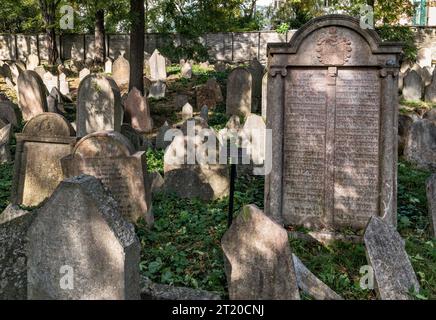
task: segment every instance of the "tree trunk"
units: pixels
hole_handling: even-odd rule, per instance
[[[130,36],[130,79],[129,90],[135,87],[144,94],[143,74],[144,64],[145,34],[145,19],[144,0],[130,0],[131,29]]]
[[[56,10],[61,0],[39,0],[39,2],[46,29],[46,34],[48,38],[48,61],[50,65],[55,65],[59,55],[57,47],[55,26]]]
[[[101,9],[96,11],[95,16],[95,60],[96,64],[100,64],[100,65],[104,63],[106,54],[105,35],[104,14],[106,13],[103,11],[105,10]]]

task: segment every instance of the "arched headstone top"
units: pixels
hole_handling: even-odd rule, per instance
[[[78,156],[84,158],[105,158],[109,157],[113,158],[120,157],[128,157],[135,153],[134,147],[128,139],[120,133],[113,131],[100,131],[88,135],[81,139],[76,145],[72,153],[73,156]]]
[[[34,117],[29,121],[26,124],[23,129],[23,135],[34,137],[70,137],[75,135],[75,132],[73,128],[66,118],[61,115],[54,113],[49,113],[45,112],[47,113],[42,113]]]
[[[291,65],[336,66],[395,66],[399,63],[398,56],[402,51],[402,47],[401,43],[391,42],[383,42],[375,31],[370,29],[362,29],[359,20],[349,16],[343,15],[326,15],[312,20],[298,30],[287,44],[269,44],[268,47],[271,65]]]

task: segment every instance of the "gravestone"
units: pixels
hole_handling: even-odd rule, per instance
[[[423,83],[424,87],[429,86],[432,80],[433,70],[433,68],[429,67],[425,67],[421,69],[421,76],[423,80]]]
[[[63,179],[62,169],[60,163],[60,159],[70,154],[76,140],[74,130],[66,119],[59,114],[51,113],[43,113],[31,119],[25,126],[22,133],[16,135],[17,142],[14,167],[14,176],[12,192],[12,203],[29,207],[34,207],[39,205],[43,201],[50,196],[57,186]]]
[[[430,225],[431,236],[436,239],[436,174],[433,174],[427,181],[426,185],[427,189],[427,195],[428,211],[429,215]]]
[[[436,122],[425,119],[414,121],[409,131],[404,151],[404,155],[406,160],[414,164],[419,168],[432,171],[436,171]]]
[[[414,121],[412,117],[408,115],[401,114],[399,115],[398,134],[398,153],[399,155],[403,155],[406,144],[408,140],[410,129]]]
[[[39,64],[39,58],[38,56],[34,54],[30,54],[27,58],[27,70],[34,70]]]
[[[432,63],[432,52],[431,48],[422,48],[418,50],[417,59],[417,64],[421,66],[423,68],[428,66],[431,67]]]
[[[252,83],[252,107],[251,111],[253,112],[257,112],[261,111],[261,105],[262,99],[261,101],[262,89],[262,80],[264,72],[264,69],[261,63],[255,58],[254,60],[250,61],[250,63],[248,69],[252,75],[253,82]]]
[[[27,270],[26,263],[27,259],[25,249],[27,242],[26,234],[32,220],[32,215],[16,206],[8,206],[0,216],[0,276],[0,300],[27,300]]]
[[[108,77],[101,75],[92,74],[88,76],[81,82],[78,90],[77,107],[77,114],[76,118],[77,124],[77,136],[82,137],[90,133],[105,130],[111,130],[120,131],[122,119],[122,112],[120,92],[114,80]]]
[[[226,128],[230,130],[233,130],[238,131],[242,129],[241,121],[239,116],[234,115],[232,116],[231,116],[226,125]]]
[[[8,124],[1,128],[0,129],[0,164],[2,164],[7,163],[11,161],[11,156],[9,147],[9,143],[11,134],[11,124]]]
[[[182,114],[182,120],[184,121],[189,119],[193,117],[193,107],[188,103],[187,103],[183,106],[181,116]]]
[[[192,73],[193,73],[192,69],[192,65],[188,62],[187,62],[182,66],[181,70],[181,74],[182,78],[189,79],[193,78],[192,77]]]
[[[161,55],[159,51],[156,49],[151,56],[149,61],[151,80],[154,81],[165,81],[167,77],[166,68],[166,64],[165,57]]]
[[[71,154],[61,160],[62,168],[65,177],[74,177],[83,174],[91,175],[101,180],[103,184],[112,194],[119,204],[120,211],[125,218],[134,222],[143,217],[151,227],[153,220],[153,216],[151,210],[151,192],[147,188],[146,177],[147,169],[145,152],[139,152],[135,153],[135,149],[125,136],[117,132],[111,131],[100,131],[86,136],[77,143]]]
[[[34,213],[35,217],[28,231],[27,261],[28,295],[28,300],[138,300],[140,295],[139,284],[140,243],[135,233],[133,225],[124,220],[120,214],[116,201],[109,195],[98,180],[89,176],[81,176],[63,181],[44,205]]]
[[[216,80],[212,78],[208,80],[206,84],[196,87],[196,92],[197,108],[199,109],[205,105],[214,110],[217,104],[223,101],[223,98],[220,86]]]
[[[203,118],[204,121],[208,122],[209,118],[209,109],[207,105],[205,105],[201,108],[200,113],[200,117]]]
[[[64,72],[59,75],[59,90],[61,93],[61,94],[66,96],[70,95],[69,82],[68,84],[67,78]]]
[[[165,135],[167,131],[171,129],[167,121],[166,121],[162,127],[160,128],[156,137],[156,148],[159,149],[165,149],[171,144],[172,140],[168,141],[165,141]]]
[[[436,67],[433,72],[431,83],[425,88],[425,101],[429,102],[436,103]]]
[[[189,103],[188,96],[186,95],[179,94],[175,96],[175,107],[177,111],[182,109],[185,104]]]
[[[24,121],[28,121],[35,116],[39,114],[47,111],[46,89],[42,80],[39,76],[35,71],[26,70],[19,75],[17,84],[18,90],[18,96],[19,106],[22,112],[23,118]]]
[[[110,74],[112,74],[112,69],[113,63],[111,58],[107,58],[105,64],[105,73]]]
[[[268,73],[265,73],[262,79],[262,97],[261,110],[261,114],[264,119],[266,119],[267,115],[267,96],[268,90],[267,92],[268,86],[267,88],[268,80]]]
[[[242,211],[234,221],[229,229],[224,235],[221,242],[225,257],[225,269],[229,290],[230,300],[296,300],[300,299],[291,251],[286,230],[268,217],[258,208],[254,205],[244,206]]]
[[[159,99],[165,98],[166,90],[166,86],[165,82],[161,81],[155,81],[157,82],[153,82],[149,90],[149,96],[150,98]]]
[[[426,119],[431,121],[436,122],[436,108],[432,108],[423,115],[423,119]]]
[[[251,113],[252,107],[252,85],[253,79],[251,73],[243,68],[240,67],[236,68],[229,74],[227,82],[226,114],[230,116],[233,115],[237,115],[246,117]]]
[[[90,70],[87,68],[83,68],[79,73],[79,78],[80,82],[84,80],[87,76],[91,74]]]
[[[125,112],[129,119],[132,127],[139,132],[144,133],[150,133],[153,129],[153,122],[150,113],[150,109],[146,98],[142,96],[141,92],[137,88],[133,88],[130,92],[127,98],[124,103],[125,108]]]
[[[364,235],[364,240],[368,261],[373,269],[376,283],[376,291],[379,298],[383,300],[412,300],[409,292],[412,288],[417,294],[420,289],[419,283],[417,279],[411,263],[405,249],[405,242],[393,226],[386,223],[379,217],[373,216],[370,220]]]
[[[268,45],[269,70],[268,85],[267,129],[272,130],[272,171],[266,176],[265,197],[265,212],[281,224],[301,226],[317,231],[339,231],[343,228],[364,229],[371,217],[380,215],[391,224],[396,224],[397,120],[398,109],[397,100],[397,85],[398,65],[401,48],[398,44],[383,43],[373,30],[361,29],[358,20],[345,15],[326,15],[310,21],[295,33],[289,44],[277,43]]]
[[[47,89],[47,92],[51,92],[53,88],[59,88],[59,77],[54,75],[50,72],[47,72],[44,74],[43,81]]]
[[[6,122],[11,124],[15,127],[17,127],[18,123],[18,119],[16,111],[16,107],[18,110],[18,107],[13,103],[9,101],[0,101],[0,119]]]
[[[127,138],[130,142],[134,148],[135,151],[146,151],[147,149],[145,146],[144,137],[129,125],[130,124],[123,123],[121,127],[121,134]]]
[[[260,166],[264,165],[266,157],[266,142],[267,144],[266,135],[266,126],[264,121],[262,117],[258,115],[252,114],[247,117],[241,133],[245,140],[250,142],[247,152],[251,157],[251,159],[254,165]]]
[[[118,86],[124,86],[129,84],[130,76],[130,65],[128,60],[122,55],[120,55],[114,62],[112,68],[112,77]]]
[[[214,131],[208,128],[207,123],[201,118],[197,117],[188,120],[183,123],[181,127],[182,134],[180,133],[174,137],[170,145],[166,148],[164,158],[164,174],[165,184],[164,188],[166,192],[177,194],[180,198],[199,198],[205,201],[215,200],[224,197],[228,195],[230,186],[229,177],[229,171],[226,164],[220,164],[219,159],[220,151],[220,147],[218,139]]]
[[[423,87],[423,81],[421,77],[418,73],[418,72],[414,70],[410,70],[404,79],[403,94],[404,99],[407,100],[415,100],[413,101],[421,100]]]

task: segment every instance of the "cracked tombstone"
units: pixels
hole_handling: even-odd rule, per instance
[[[22,112],[23,118],[24,121],[28,121],[35,116],[44,112],[47,112],[48,108],[47,104],[46,89],[42,80],[39,76],[35,71],[26,70],[19,75],[18,80],[17,86],[18,90],[18,94],[19,106]]]
[[[22,133],[16,135],[17,143],[14,167],[14,172],[11,203],[32,207],[38,206],[42,202],[51,195],[57,186],[63,179],[63,175],[60,160],[71,153],[73,147],[76,140],[74,130],[69,123],[63,116],[53,113],[43,113],[31,119],[25,126]]]
[[[77,114],[76,118],[77,124],[77,137],[83,137],[88,134],[103,130],[114,130],[119,132],[121,128],[122,116],[121,98],[119,89],[113,79],[102,75],[91,74],[84,79],[80,84],[78,91],[77,106]]]
[[[410,295],[411,290],[418,294],[420,287],[416,276],[406,251],[404,241],[394,227],[386,223],[378,217],[372,217],[366,229],[364,236],[364,242],[368,261],[374,271],[377,295],[382,300],[409,300],[413,298]]]
[[[299,300],[300,298],[291,250],[286,230],[268,217],[258,208],[252,204],[244,207],[227,232],[223,236],[221,243],[225,258],[225,269],[229,290],[229,296],[231,300]]]
[[[153,223],[153,216],[151,208],[151,194],[146,181],[147,175],[146,152],[136,152],[134,147],[127,138],[120,133],[112,131],[100,131],[86,136],[79,141],[75,146],[71,154],[61,159],[61,163],[64,176],[69,178],[84,174],[93,176],[101,180],[103,184],[112,194],[119,204],[120,211],[125,218],[133,222],[137,222],[140,218],[144,218],[150,227]]]
[[[116,202],[96,178],[88,176],[81,176],[63,181],[44,205],[34,213],[35,217],[28,231],[27,260],[28,300],[138,300],[140,296],[139,264],[140,260],[140,245],[133,226],[122,218]]]

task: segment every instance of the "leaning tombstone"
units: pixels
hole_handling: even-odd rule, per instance
[[[9,147],[9,143],[11,134],[11,124],[8,124],[1,128],[0,129],[0,164],[2,164],[7,163],[11,161],[11,156]]]
[[[427,188],[427,198],[429,217],[430,222],[431,236],[436,239],[436,174],[433,174],[428,180],[426,184]]]
[[[122,55],[120,55],[114,62],[112,68],[112,76],[117,85],[121,87],[129,84],[130,76],[130,65],[128,60]]]
[[[153,223],[153,215],[151,209],[151,193],[147,187],[146,178],[147,168],[145,152],[135,152],[134,147],[127,138],[118,132],[110,131],[100,131],[86,136],[77,143],[71,154],[61,160],[62,168],[65,177],[72,177],[84,174],[90,175],[100,179],[105,187],[110,191],[119,204],[120,211],[125,218],[135,222],[142,218],[144,218],[150,227]]]
[[[310,21],[296,32],[289,44],[280,43],[268,44],[268,88],[267,129],[272,130],[272,171],[266,176],[265,197],[265,212],[281,224],[288,226],[306,227],[316,232],[324,231],[334,234],[345,229],[363,230],[371,217],[382,216],[386,222],[396,225],[397,120],[398,116],[397,80],[399,59],[402,49],[398,43],[383,43],[373,30],[361,29],[358,20],[344,15],[326,15]]]
[[[237,115],[246,117],[251,113],[252,107],[252,83],[253,81],[251,73],[244,68],[238,67],[233,70],[230,74],[227,81],[227,91],[226,110],[226,114],[230,116],[233,115]]]
[[[120,131],[122,119],[122,112],[120,92],[114,80],[108,77],[101,75],[91,74],[84,79],[80,84],[78,91],[77,106],[77,136],[82,137],[90,133],[103,130],[111,130]]]
[[[25,126],[22,133],[16,135],[17,142],[14,167],[14,174],[11,203],[31,207],[35,207],[49,197],[63,178],[62,169],[60,163],[60,159],[70,154],[76,140],[74,130],[69,123],[63,116],[53,113],[43,113],[31,119]]]
[[[166,68],[166,64],[165,57],[161,55],[159,51],[156,49],[151,56],[149,61],[151,80],[154,81],[165,81],[167,77]]]
[[[122,218],[116,202],[107,192],[96,178],[88,176],[81,176],[63,181],[44,205],[34,213],[35,217],[28,231],[27,262],[28,300],[138,300],[140,296],[139,280],[140,244],[132,225]]]
[[[26,211],[22,210],[17,206],[9,205],[0,216],[0,295],[0,300],[27,300],[27,269],[26,264],[27,258],[25,249],[28,242],[26,234],[31,223],[33,215]]]
[[[131,126],[136,130],[141,133],[150,133],[153,129],[153,121],[150,114],[150,109],[146,98],[141,93],[135,86],[129,93],[124,103],[125,114],[127,115],[130,120]]]
[[[22,112],[23,118],[24,121],[28,121],[32,118],[39,114],[47,111],[46,89],[42,80],[39,76],[35,71],[26,70],[19,75],[17,84],[18,90],[18,96],[19,106]]]
[[[411,100],[416,101],[421,100],[423,88],[423,82],[421,77],[418,73],[418,72],[414,70],[410,70],[407,74],[404,79],[403,94],[403,96],[405,100]]]
[[[258,208],[254,205],[244,206],[242,211],[234,221],[229,229],[222,238],[221,243],[225,258],[225,269],[229,290],[229,296],[231,300],[299,300],[300,298],[292,255],[286,230],[268,217]]]
[[[373,270],[376,284],[375,288],[378,296],[381,300],[413,300],[409,293],[419,293],[420,287],[411,263],[405,249],[405,243],[399,234],[392,225],[386,223],[379,217],[373,216],[370,220],[365,232],[364,240],[368,261]]]

